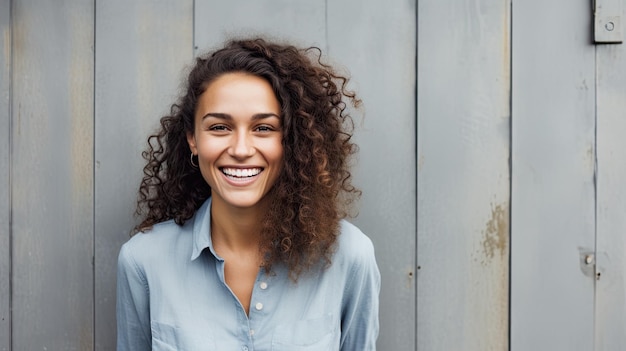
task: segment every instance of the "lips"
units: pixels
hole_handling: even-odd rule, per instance
[[[263,171],[263,168],[254,167],[252,168],[236,168],[224,167],[220,168],[221,172],[229,178],[239,180],[253,177],[257,175]]]

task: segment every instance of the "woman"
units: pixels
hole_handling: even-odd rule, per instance
[[[378,333],[378,298],[380,278],[371,241],[355,227],[342,219],[359,191],[351,185],[348,161],[356,146],[350,142],[352,121],[346,113],[344,99],[357,104],[356,96],[344,88],[347,80],[319,61],[319,49],[303,50],[258,39],[230,41],[225,47],[197,60],[189,75],[185,93],[161,121],[161,130],[149,138],[149,147],[143,155],[147,160],[139,195],[138,212],[142,218],[135,235],[121,249],[118,265],[118,350],[373,350]]]

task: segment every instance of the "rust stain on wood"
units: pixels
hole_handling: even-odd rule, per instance
[[[499,204],[494,207],[492,203],[491,217],[486,224],[486,226],[482,233],[484,237],[482,242],[483,252],[486,259],[482,262],[485,264],[491,261],[498,254],[502,259],[508,251],[509,231],[509,214],[508,203],[504,204]]]
[[[485,214],[487,218],[483,225],[475,243],[475,249],[472,253],[473,263],[470,269],[470,279],[474,282],[474,286],[465,293],[474,302],[468,306],[465,312],[474,316],[473,320],[483,327],[472,327],[467,330],[473,334],[481,337],[467,336],[468,340],[473,339],[474,344],[470,349],[481,350],[502,350],[507,348],[509,325],[508,321],[509,303],[509,252],[510,246],[509,231],[509,201],[492,201]]]
[[[491,203],[491,215],[484,228],[481,244],[482,248],[482,259],[480,263],[483,268],[483,273],[489,275],[488,282],[484,282],[490,287],[485,292],[491,311],[489,323],[492,327],[489,336],[491,339],[488,349],[501,349],[507,345],[508,339],[509,284],[509,269],[508,265],[509,251],[509,201],[498,204]]]

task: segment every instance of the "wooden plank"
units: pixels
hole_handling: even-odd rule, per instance
[[[508,349],[509,274],[510,146],[510,2],[498,1],[447,0],[418,2],[417,117],[418,186],[417,217],[418,238],[417,255],[419,267],[417,289],[417,350],[462,350],[475,351]]]
[[[90,350],[93,346],[93,138],[93,0],[42,2],[34,0],[12,1],[13,47],[12,145],[13,281],[13,336],[12,345],[14,350]]]
[[[180,82],[183,78],[185,66],[191,63],[193,54],[193,1],[158,1],[146,0],[129,2],[121,0],[111,1],[98,1],[96,5],[96,99],[95,103],[96,125],[95,155],[96,159],[95,180],[95,288],[95,350],[114,350],[116,341],[115,298],[117,254],[122,243],[128,240],[130,231],[135,225],[133,213],[144,162],[140,154],[145,147],[148,135],[156,129],[159,119],[168,112],[171,104],[175,102]]]
[[[324,49],[326,45],[325,10],[325,1],[321,0],[294,2],[290,0],[259,0],[255,1],[241,0],[233,0],[226,2],[221,2],[218,7],[213,0],[195,0],[194,38],[197,53],[203,53],[233,36],[247,36],[261,34],[272,38],[285,39],[303,46],[317,45]]]
[[[383,283],[381,288],[380,305],[380,334],[377,348],[384,350],[416,350],[416,284],[415,280],[416,254],[416,138],[415,103],[416,75],[415,66],[416,44],[416,1],[345,0],[337,2],[329,1],[327,11],[328,52],[330,59],[345,67],[352,74],[351,85],[363,100],[363,108],[352,112],[356,122],[355,141],[360,147],[357,163],[353,173],[355,182],[363,191],[358,218],[352,220],[373,240]]]
[[[10,81],[11,47],[10,1],[1,1],[0,6],[0,117],[0,153],[0,350],[10,350],[11,321],[10,308],[11,304],[10,293],[10,271],[11,259],[10,250],[11,242],[10,237],[11,233],[10,222],[10,140]]]
[[[595,338],[597,351],[606,351],[623,349],[626,342],[626,238],[624,231],[626,227],[626,188],[623,183],[626,178],[626,101],[626,45],[597,45],[597,186],[597,233],[596,246],[597,268],[595,316]],[[626,1],[622,7],[626,8]]]
[[[590,2],[583,0],[558,0],[548,2],[536,0],[516,2],[513,10],[512,111],[512,218],[511,351],[542,350],[555,350],[586,351],[594,349],[594,273],[584,265],[584,254],[593,253],[595,246],[595,190],[594,183],[595,161],[595,52],[591,45],[590,18]]]

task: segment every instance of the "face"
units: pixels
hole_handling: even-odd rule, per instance
[[[213,81],[199,98],[195,116],[195,131],[186,135],[192,153],[198,156],[198,163],[202,176],[212,189],[213,205],[226,205],[239,208],[248,208],[261,205],[281,172],[283,158],[282,133],[279,103],[269,83],[265,80],[256,76],[242,73],[227,73]]]

